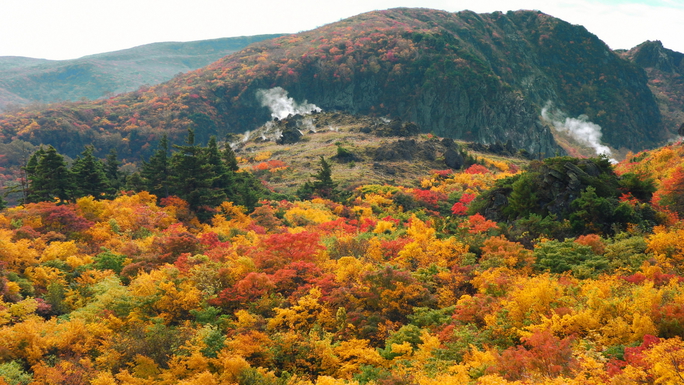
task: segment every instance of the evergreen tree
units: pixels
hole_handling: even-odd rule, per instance
[[[63,156],[57,152],[53,146],[49,146],[47,150],[38,155],[34,154],[35,158],[35,163],[30,160],[27,166],[27,173],[29,173],[30,186],[27,198],[28,202],[33,202],[50,201],[56,198],[65,201],[73,200],[75,188],[72,172],[68,168]]]
[[[101,198],[111,193],[111,187],[108,180],[103,163],[93,155],[94,148],[91,146],[86,146],[80,157],[75,160],[71,170],[75,178],[75,195],[79,197],[86,196],[92,196],[96,198]]]
[[[212,136],[202,154],[202,155],[208,166],[210,174],[210,188],[207,192],[205,199],[215,207],[227,199],[227,192],[234,182],[234,173],[228,169],[223,161],[221,151],[219,150],[216,138]]]
[[[223,159],[223,155],[219,149],[215,138],[213,135],[209,140],[209,141],[205,150],[204,154],[214,176],[212,183],[212,188],[221,189],[224,193],[230,187],[234,179],[233,174],[234,170],[230,170]]]
[[[165,134],[159,142],[159,147],[151,157],[148,162],[143,162],[139,175],[132,178],[136,183],[131,183],[134,189],[139,190],[135,184],[142,184],[143,188],[158,197],[168,197],[170,194],[170,175],[171,177],[170,165],[169,148],[167,136]]]
[[[331,165],[321,155],[320,166],[321,166],[319,170],[316,174],[312,175],[315,179],[313,182],[307,181],[296,193],[300,199],[310,199],[315,196],[336,201],[340,201],[344,199],[344,195],[337,187],[337,183],[332,180]]]
[[[187,201],[190,207],[202,221],[209,219],[213,213],[214,208],[226,200],[253,210],[265,191],[261,182],[248,172],[237,172],[239,169],[235,155],[229,146],[221,152],[215,137],[211,137],[205,148],[195,144],[194,130],[189,129],[186,145],[173,145],[175,150],[170,157],[168,151],[168,143],[166,137],[162,138],[159,148],[147,162],[143,162],[141,171],[130,176],[127,181],[129,187],[137,191],[146,190],[160,197],[175,195]]]
[[[127,176],[125,182],[125,189],[136,191],[136,192],[145,191],[152,192],[147,188],[146,181],[142,177],[140,172],[136,172]],[[159,194],[157,197],[161,197]]]
[[[237,160],[234,152],[230,146],[230,144],[226,142],[224,150],[222,154],[223,158],[224,161],[226,166],[229,170],[234,172],[239,170],[239,168]]]
[[[247,210],[252,211],[265,192],[262,183],[250,173],[246,172],[237,172],[239,169],[235,154],[227,142],[224,149],[221,153],[213,137],[209,141],[207,148],[208,161],[212,166],[217,177],[213,186],[220,188],[224,193],[224,200],[229,200],[237,205],[244,206]]]
[[[178,151],[173,154],[170,160],[171,172],[170,178],[171,186],[173,186],[172,193],[187,201],[191,209],[196,212],[201,219],[207,219],[206,211],[211,209],[221,203],[225,196],[212,187],[216,178],[212,168],[207,159],[205,149],[195,144],[194,137],[194,130],[188,129],[187,145],[173,145]]]
[[[238,205],[244,206],[247,210],[252,211],[265,192],[265,190],[261,182],[250,173],[246,172],[238,172],[239,168],[236,156],[229,143],[225,143],[225,147],[221,154],[223,162],[223,167],[226,171],[226,177],[222,177],[221,185],[224,189],[228,200]]]
[[[32,179],[37,177],[36,175],[36,171],[39,161],[45,153],[42,145],[38,150],[31,155],[26,165],[23,169],[25,173],[26,177],[26,188],[24,192],[22,202],[25,203],[31,202],[28,197],[31,195],[32,188],[31,183]]]
[[[124,177],[119,170],[121,163],[118,159],[118,155],[116,149],[112,148],[110,151],[106,158],[105,157],[104,170],[105,174],[109,182],[110,188],[110,195],[114,195],[122,189]]]
[[[234,173],[234,180],[233,187],[229,190],[228,199],[238,205],[243,206],[250,212],[255,208],[258,202],[266,192],[260,180],[258,179],[252,174],[248,172]]]
[[[42,146],[37,150],[37,151],[33,153],[29,160],[24,168],[25,172],[26,172],[28,177],[30,178],[31,177],[35,174],[37,166],[39,161],[45,153],[45,151]]]

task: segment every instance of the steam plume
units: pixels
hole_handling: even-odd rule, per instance
[[[589,121],[587,115],[581,115],[576,118],[569,117],[561,111],[554,109],[552,102],[547,102],[546,106],[542,109],[542,118],[553,125],[558,131],[566,133],[579,142],[588,146],[594,149],[597,155],[604,155],[612,159],[610,161],[617,162],[612,158],[612,153],[609,147],[601,144],[600,141],[602,136],[601,127],[598,125]]]
[[[320,112],[320,108],[313,104],[309,103],[305,100],[302,104],[298,104],[294,99],[287,96],[288,92],[284,89],[280,87],[276,87],[267,90],[263,89],[257,90],[256,95],[262,106],[270,108],[272,118],[284,119],[291,115],[299,114],[304,115],[310,114],[315,111]]]

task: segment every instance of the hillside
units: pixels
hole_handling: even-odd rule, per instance
[[[522,157],[515,158],[498,155],[485,148],[469,149],[469,144],[418,132],[401,132],[407,123],[399,121],[385,121],[375,118],[335,112],[293,117],[268,124],[239,139],[234,145],[234,150],[243,168],[252,172],[266,182],[270,188],[277,192],[292,195],[302,183],[311,177],[319,167],[321,156],[332,163],[336,181],[342,189],[350,191],[364,184],[384,184],[420,187],[419,181],[430,170],[449,170],[454,171],[466,168],[479,159],[480,163],[492,166],[497,162],[512,163],[516,169],[529,161]],[[283,143],[284,134],[276,141],[276,136],[288,131],[288,127],[304,133],[300,137]]]
[[[684,54],[665,48],[660,41],[648,41],[620,54],[624,57],[643,68],[646,72],[649,79],[648,84],[655,96],[660,109],[664,125],[671,135],[683,136],[684,132],[678,132],[684,123]]]
[[[417,178],[381,185],[382,180],[356,180],[360,185],[343,199],[285,199],[281,194],[263,195],[252,211],[226,200],[210,208],[212,216],[200,218],[190,202],[172,196],[159,199],[146,191],[128,191],[108,199],[99,194],[66,201],[48,199],[0,211],[0,384],[210,384],[322,385],[443,384],[678,384],[684,360],[684,232],[681,220],[643,192],[653,186],[638,168],[658,170],[650,176],[682,174],[682,143],[635,155],[615,168],[604,158],[582,159],[558,157],[532,161],[524,171],[517,170],[520,159],[497,158],[457,170],[412,170]],[[425,134],[412,136],[415,129],[410,123],[335,113],[324,113],[275,121],[250,134],[238,150],[243,169],[282,175],[298,160],[301,166],[324,152],[358,159],[334,162],[333,181],[345,178],[351,162],[369,163],[362,145],[376,154],[403,153],[394,144],[412,139],[426,148],[447,144]],[[505,216],[498,223],[476,212],[480,203],[505,188],[512,191],[498,208]],[[308,126],[307,118],[333,129],[284,134]],[[170,157],[179,162],[197,156],[186,147]],[[607,211],[619,215],[609,228],[600,226]],[[573,201],[571,215],[552,208]],[[662,196],[669,183],[656,183],[655,197]],[[535,210],[540,200],[551,214],[543,217]],[[410,162],[386,161],[389,166],[410,167]],[[525,182],[546,182],[543,192]]]
[[[0,112],[11,106],[15,108],[32,102],[39,103],[51,103],[70,100],[97,99],[102,97],[136,90],[143,85],[157,84],[166,81],[179,74],[205,66],[254,42],[277,37],[282,35],[261,35],[257,36],[226,38],[188,42],[173,42],[155,43],[118,51],[87,56],[77,59],[59,61],[18,57],[0,57],[0,88],[16,96],[11,98],[0,93]]]
[[[637,150],[654,146],[665,139],[659,112],[643,71],[610,51],[604,43],[580,26],[574,26],[540,12],[524,11],[480,15],[470,12],[451,13],[422,9],[395,9],[367,13],[310,31],[258,43],[203,68],[175,78],[165,83],[100,101],[69,103],[6,114],[0,118],[0,130],[3,142],[22,140],[33,144],[50,143],[69,156],[77,155],[86,143],[93,143],[100,157],[114,147],[126,159],[134,160],[149,155],[149,144],[166,132],[174,143],[180,143],[188,126],[195,127],[203,141],[211,135],[223,136],[255,129],[270,119],[269,112],[256,97],[257,90],[281,86],[298,102],[308,100],[327,111],[336,110],[414,121],[424,131],[441,136],[489,144],[507,144],[540,157],[565,153],[555,142],[551,131],[539,118],[542,108],[550,100],[561,113],[574,117],[585,114],[589,120],[602,126],[603,141],[614,148]]]

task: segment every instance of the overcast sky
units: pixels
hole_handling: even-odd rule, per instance
[[[71,59],[93,54],[118,50],[155,42],[172,41],[188,41],[228,37],[275,33],[293,33],[308,30],[364,12],[397,7],[421,7],[445,10],[453,12],[467,9],[480,13],[524,9],[536,9],[574,24],[583,25],[614,49],[627,49],[647,40],[661,40],[666,47],[684,53],[684,0],[355,0],[333,1],[307,0],[96,0],[0,0],[0,56],[20,56],[51,59]]]

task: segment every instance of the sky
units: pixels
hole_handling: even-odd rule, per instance
[[[368,11],[401,7],[424,7],[455,12],[468,9],[477,13],[526,9],[538,10],[571,23],[582,25],[601,39],[612,49],[629,49],[647,40],[660,40],[666,48],[684,53],[684,0],[355,0],[333,1],[307,0],[24,0],[0,0],[0,56],[20,56],[56,60],[73,59],[92,54],[114,51],[156,42],[197,40],[276,33],[295,33],[308,30]]]

